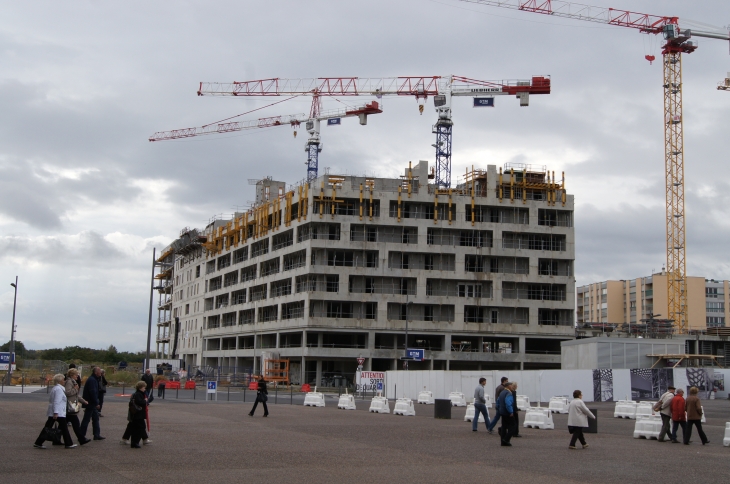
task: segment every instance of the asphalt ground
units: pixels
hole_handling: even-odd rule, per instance
[[[107,439],[69,450],[47,444],[47,451],[31,447],[45,420],[47,397],[44,391],[31,394],[0,394],[0,475],[5,483],[43,483],[60,480],[88,483],[286,482],[327,484],[357,482],[414,483],[514,482],[545,483],[581,482],[610,483],[659,482],[666,484],[691,481],[730,483],[730,447],[722,447],[725,423],[730,420],[730,400],[704,401],[708,422],[703,426],[711,444],[702,447],[695,431],[690,446],[632,438],[634,420],[613,419],[614,403],[588,403],[589,408],[598,408],[598,434],[587,434],[589,449],[568,450],[567,415],[554,415],[556,430],[519,429],[523,437],[513,440],[513,447],[500,447],[497,434],[488,435],[482,423],[478,432],[471,432],[471,424],[463,421],[464,408],[452,408],[452,420],[433,419],[433,406],[416,405],[416,418],[368,413],[369,400],[357,400],[358,411],[337,410],[337,395],[328,397],[326,408],[303,407],[301,395],[269,405],[270,416],[264,420],[261,407],[254,418],[246,416],[252,405],[239,399],[228,402],[222,392],[217,403],[198,399],[156,399],[150,408],[152,444],[136,450],[118,443],[126,425],[127,397],[107,396],[100,428]]]

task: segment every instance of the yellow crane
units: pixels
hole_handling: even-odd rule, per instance
[[[695,37],[710,38],[730,41],[730,34],[726,33],[700,31],[692,29],[680,29],[678,17],[652,15],[611,8],[592,6],[556,0],[460,0],[466,2],[521,11],[637,29],[642,33],[663,35],[665,42],[662,47],[663,61],[664,115],[665,135],[666,246],[667,260],[668,300],[667,319],[671,319],[680,334],[688,331],[688,313],[686,275],[685,191],[684,168],[682,97],[682,53],[690,54],[697,49],[697,44],[690,38]],[[730,81],[726,79],[725,84],[717,89],[730,89]],[[651,62],[655,60],[654,55],[645,55],[646,59]]]

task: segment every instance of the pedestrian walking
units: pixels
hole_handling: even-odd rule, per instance
[[[662,427],[658,437],[658,442],[665,442],[665,435],[671,435],[671,402],[675,395],[675,386],[669,386],[668,391],[663,394],[658,402],[653,407],[654,411],[659,411],[662,421]]]
[[[485,422],[485,426],[490,434],[489,427],[490,420],[486,404],[486,400],[484,390],[486,383],[486,378],[481,377],[474,391],[474,417],[472,421],[472,429],[475,433],[477,431],[479,416],[483,415]]]
[[[144,381],[146,385],[146,389],[145,392],[148,400],[147,401],[150,405],[154,399],[154,397],[152,393],[154,384],[154,378],[149,368],[147,368],[144,374],[141,379],[141,381]]]
[[[518,411],[519,413],[519,409],[517,406],[517,393],[516,391],[518,386],[517,382],[512,382],[512,388],[511,392],[513,396],[514,402],[514,433],[513,438],[519,438],[523,437],[519,434],[520,425],[519,416]]]
[[[99,380],[99,417],[103,417],[102,410],[104,401],[104,397],[107,391],[107,387],[108,383],[105,377],[105,370],[101,369],[101,372]]]
[[[137,409],[132,402],[134,395],[131,395],[127,418],[128,423],[120,443],[130,445],[131,443],[130,439],[138,424],[135,423],[135,414]],[[148,445],[152,443],[147,432],[147,427],[143,424],[141,429],[142,437],[142,442],[144,445]],[[146,392],[145,394],[146,384],[140,380],[135,387],[136,391],[142,391],[146,402]],[[146,410],[145,417],[149,425],[148,405],[145,405]],[[141,388],[136,388],[141,384],[145,385]],[[134,407],[135,412],[131,411]]]
[[[501,393],[504,389],[504,384],[508,381],[508,377],[502,377],[501,380],[500,385],[497,386],[495,392],[495,406],[496,408],[496,403]],[[501,416],[499,411],[497,410],[495,413],[494,419],[489,423],[488,428],[488,432],[492,433],[494,428],[499,420]]]
[[[684,434],[684,444],[689,446],[692,430],[692,425],[696,426],[700,438],[703,445],[709,444],[710,442],[707,438],[702,428],[701,420],[703,413],[701,402],[699,396],[698,397],[699,390],[695,385],[689,389],[689,395],[686,401],[687,422],[686,431]]]
[[[65,393],[64,382],[65,378],[63,374],[56,374],[53,378],[54,386],[49,395],[49,403],[47,409],[47,420],[41,432],[35,442],[34,447],[40,449],[47,449],[43,444],[48,436],[46,429],[52,429],[56,423],[61,434],[66,449],[78,447],[73,442],[69,433],[66,420],[67,400]]]
[[[264,413],[263,417],[267,417],[269,413],[267,405],[268,393],[265,380],[261,374],[256,377],[258,379],[257,392],[256,399],[252,409],[248,415],[252,417],[254,416],[254,413],[259,403],[262,403],[264,409]]]
[[[514,398],[512,394],[512,384],[506,381],[503,385],[503,389],[497,400],[497,407],[502,421],[502,425],[499,430],[499,434],[501,438],[501,446],[512,446],[510,441],[514,433]]]
[[[672,416],[672,420],[671,443],[680,443],[677,438],[677,432],[678,426],[682,428],[683,441],[687,431],[686,428],[686,403],[683,396],[685,392],[681,389],[678,389],[671,403]]]
[[[79,395],[79,386],[76,380],[79,371],[75,368],[71,368],[68,372],[65,381],[65,394],[67,398],[67,407],[66,420],[71,425],[74,432],[80,445],[84,445],[92,440],[87,438],[80,431],[80,424],[78,416],[82,403],[87,403]]]
[[[145,428],[145,421],[147,418],[147,410],[148,404],[146,394],[146,382],[140,381],[135,385],[136,390],[130,399],[128,406],[128,420],[127,431],[125,431],[125,436],[128,432],[131,439],[131,448],[142,448],[139,444],[142,439],[148,440]]]
[[[568,420],[568,427],[569,431],[572,435],[571,440],[569,445],[569,449],[576,450],[575,443],[579,440],[583,448],[588,447],[583,434],[583,429],[588,427],[588,418],[594,419],[596,418],[586,406],[582,399],[582,392],[576,389],[573,393],[573,399],[569,405]]]
[[[98,412],[99,408],[99,380],[102,370],[98,367],[94,367],[90,376],[88,377],[84,386],[82,398],[87,402],[81,406],[84,408],[84,415],[81,423],[79,433],[85,437],[87,432],[89,421],[93,422],[92,423],[93,440],[104,440],[100,433],[100,429]]]

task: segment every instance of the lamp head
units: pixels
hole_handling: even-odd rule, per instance
[[[16,284],[14,283],[10,283],[11,286],[15,288],[17,288]]]

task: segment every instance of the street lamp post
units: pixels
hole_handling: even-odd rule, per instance
[[[8,371],[7,375],[8,385],[12,384],[11,383],[12,373],[12,369],[14,349],[15,318],[16,311],[17,291],[18,280],[18,276],[16,276],[16,282],[10,284],[14,289],[14,299],[12,320],[11,335],[9,350]]]

